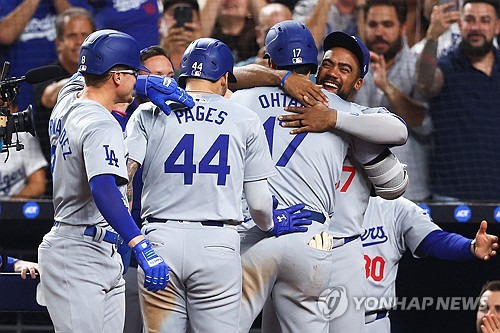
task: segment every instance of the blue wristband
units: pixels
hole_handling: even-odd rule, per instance
[[[8,272],[14,272],[14,264],[20,260],[12,257],[7,257],[7,264],[5,268],[5,271]]]
[[[288,71],[283,77],[281,80],[280,85],[282,87],[284,87],[285,82],[288,77],[292,74],[292,71]]]

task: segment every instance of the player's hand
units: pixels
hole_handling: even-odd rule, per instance
[[[169,115],[171,111],[169,107],[166,103],[168,101],[173,101],[178,102],[190,108],[194,106],[194,102],[191,96],[186,93],[186,91],[178,86],[174,79],[165,76],[157,75],[140,75],[137,79],[135,86],[136,93],[138,97],[144,98],[146,97],[157,106],[165,113]]]
[[[266,233],[270,236],[278,236],[291,233],[298,232],[306,232],[307,228],[306,225],[312,225],[312,220],[306,218],[311,216],[311,212],[299,212],[306,206],[303,204],[299,204],[283,209],[276,209],[278,205],[277,199],[273,196],[273,220],[274,226]]]
[[[322,90],[321,92],[322,85],[317,85],[310,81],[308,77],[307,77],[293,73],[287,77],[283,86],[284,90],[290,95],[298,100],[304,105],[308,106],[312,106],[318,102],[326,104],[328,103],[328,99]],[[308,99],[304,99],[307,95]]]
[[[500,333],[500,317],[499,317],[495,314],[487,314],[482,318],[482,322],[481,329],[482,333]]]
[[[140,265],[143,270],[145,275],[144,286],[147,290],[155,292],[166,288],[170,277],[169,275],[170,269],[164,261],[152,248],[151,243],[146,239],[144,239],[133,247],[133,250],[136,256],[138,264]]]
[[[426,36],[427,39],[437,41],[439,37],[446,31],[448,30],[452,23],[457,22],[460,18],[460,12],[456,10],[448,10],[455,6],[455,2],[449,2],[442,5],[433,7],[431,15],[430,25],[427,31]]]
[[[498,237],[493,235],[488,234],[486,233],[488,222],[483,220],[480,225],[480,227],[476,235],[475,239],[476,241],[474,249],[474,255],[478,258],[482,260],[489,260],[493,256],[495,256],[499,246],[498,243]]]
[[[308,242],[308,246],[312,247],[313,248],[325,251],[331,251],[333,248],[333,236],[324,231],[320,232],[322,233],[316,234],[314,235],[312,239]]]
[[[27,273],[28,275],[28,272],[32,279],[36,279],[36,274],[38,271],[38,264],[33,262],[19,260],[14,263],[14,272],[21,273],[22,280],[27,278]]]
[[[297,127],[297,129],[291,131],[290,134],[298,134],[304,132],[325,132],[335,127],[337,119],[337,111],[317,102],[314,106],[307,107],[286,107],[285,110],[291,112],[298,113],[293,115],[283,115],[278,117],[281,127]],[[309,99],[306,96],[305,99]]]

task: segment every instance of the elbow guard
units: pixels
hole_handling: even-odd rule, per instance
[[[389,200],[396,199],[405,193],[409,180],[407,172],[405,168],[407,166],[401,163],[393,153],[389,152],[382,160],[376,161],[373,163],[365,164],[364,169],[368,177],[375,189],[375,193],[381,197]]]

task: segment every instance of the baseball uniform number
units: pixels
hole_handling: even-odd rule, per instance
[[[371,277],[374,281],[379,282],[383,279],[384,275],[385,262],[384,258],[380,256],[375,256],[372,260],[369,256],[365,255],[364,254],[365,263],[365,267],[366,277],[367,279]]]
[[[285,167],[300,144],[304,139],[308,133],[300,133],[295,136],[289,144],[285,150],[276,164],[276,166]],[[276,119],[276,117],[269,117],[263,124],[271,155],[273,155],[273,144],[274,130]]]
[[[230,173],[230,167],[228,161],[229,135],[225,134],[220,134],[200,161],[198,167],[198,173],[205,174],[217,174],[217,186],[225,186],[227,177]],[[193,185],[193,176],[197,169],[194,163],[194,134],[185,134],[178,143],[164,163],[164,173],[180,173],[184,175],[184,185]],[[184,162],[181,164],[175,164],[182,154],[184,154]],[[218,164],[211,164],[214,159],[219,154],[219,159]]]

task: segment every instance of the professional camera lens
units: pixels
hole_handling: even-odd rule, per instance
[[[21,112],[18,112],[11,115],[12,116],[12,120],[14,127],[16,130],[16,132],[29,132],[32,136],[36,136],[34,120],[32,111],[32,107],[30,104],[27,109]]]

